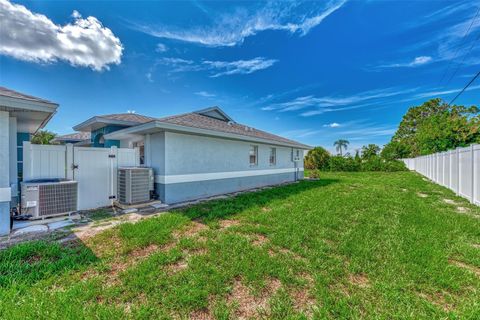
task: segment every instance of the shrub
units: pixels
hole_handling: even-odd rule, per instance
[[[360,165],[360,164],[350,157],[335,156],[330,158],[329,165],[329,170],[332,171],[350,171],[348,172],[356,171],[360,171],[361,166]]]
[[[330,157],[330,154],[324,148],[320,147],[315,147],[315,148],[309,151],[305,158],[305,162],[304,163],[306,169],[317,169],[324,170],[328,168],[329,161]]]

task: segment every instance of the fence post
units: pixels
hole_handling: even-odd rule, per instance
[[[74,148],[72,144],[69,143],[65,145],[65,153],[66,151],[65,158],[65,163],[66,177],[68,180],[72,180],[75,178],[74,175],[74,171],[73,167],[74,163]]]
[[[470,199],[472,204],[474,204],[475,188],[475,155],[474,144],[472,144],[470,149],[471,155],[471,178],[471,199]]]
[[[27,141],[23,141],[23,168],[22,173],[23,171],[23,178],[22,176],[23,181],[29,181],[32,175],[31,151],[31,143]]]
[[[112,205],[117,196],[117,178],[118,156],[118,150],[116,146],[112,146],[110,149],[110,193],[109,191],[110,197],[110,201]]]
[[[457,147],[456,150],[456,154],[457,172],[457,187],[455,191],[456,195],[459,195],[460,193],[460,181],[461,183],[460,174],[460,162],[459,147]]]

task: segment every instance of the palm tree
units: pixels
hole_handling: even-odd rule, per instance
[[[40,130],[32,137],[31,142],[31,143],[36,144],[51,144],[51,140],[55,138],[56,136],[56,134],[52,132],[45,130]]]
[[[334,142],[334,146],[336,147],[336,151],[339,152],[342,157],[342,149],[346,150],[349,143],[349,141],[348,140],[340,139]]]

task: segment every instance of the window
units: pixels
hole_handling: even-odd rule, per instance
[[[250,147],[249,154],[249,162],[251,166],[257,165],[258,161],[258,146],[251,145]]]
[[[270,148],[269,162],[272,166],[276,165],[276,148]]]

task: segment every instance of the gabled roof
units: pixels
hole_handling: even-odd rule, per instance
[[[48,103],[46,104],[58,105],[55,103],[47,100],[22,93],[3,87],[0,86],[0,96],[2,96],[12,98],[21,99],[35,102]]]
[[[91,131],[102,127],[109,124],[116,125],[125,126],[127,127],[145,123],[156,119],[154,118],[134,113],[122,113],[120,114],[109,114],[105,115],[95,116],[73,127],[74,130],[79,131]]]
[[[197,111],[189,113],[161,118],[147,123],[124,129],[105,135],[109,139],[122,139],[123,136],[131,134],[140,134],[151,133],[157,131],[164,130],[193,133],[250,141],[269,143],[305,149],[311,149],[310,146],[260,130],[244,125],[233,122],[219,107]],[[209,113],[214,111],[221,115],[225,115],[223,119],[204,114],[205,110]]]
[[[90,140],[91,136],[90,132],[75,132],[77,133],[65,134],[67,135],[62,135],[55,137],[52,141],[56,142],[71,141],[78,141]]]
[[[192,112],[194,113],[202,115],[224,121],[229,121],[234,122],[232,118],[231,118],[222,110],[219,107],[215,106],[213,107],[212,107],[196,111]]]
[[[23,132],[34,133],[45,126],[55,113],[58,106],[58,104],[47,100],[22,93],[4,87],[0,87],[0,111],[5,111],[9,112],[10,116],[17,118],[17,132]]]

